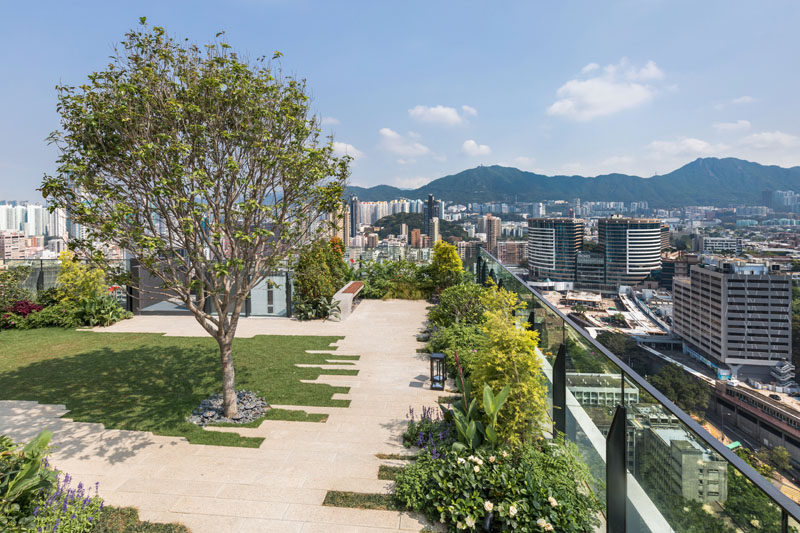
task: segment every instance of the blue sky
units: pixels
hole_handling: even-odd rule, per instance
[[[307,79],[315,108],[341,149],[355,156],[350,183],[361,185],[389,184],[408,188],[480,164],[502,164],[544,173],[593,175],[615,171],[648,176],[669,171],[700,156],[735,156],[769,164],[800,165],[800,31],[800,3],[793,1],[747,2],[742,1],[490,2],[451,1],[386,2],[230,0],[224,1],[169,1],[153,2],[9,2],[4,4],[4,28],[0,38],[0,199],[40,199],[36,189],[44,172],[53,172],[56,153],[43,139],[58,125],[55,85],[60,82],[80,84],[91,71],[104,67],[113,47],[143,14],[175,35],[203,43],[223,29],[231,46],[254,57],[281,50],[283,70]]]

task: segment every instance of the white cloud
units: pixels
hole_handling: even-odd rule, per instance
[[[523,156],[517,156],[513,161],[516,167],[522,170],[530,170],[534,168],[535,158],[531,157]]]
[[[462,146],[462,151],[468,155],[474,157],[488,155],[492,152],[488,145],[482,145],[471,139],[465,141]]]
[[[734,122],[725,122],[715,123],[713,126],[717,131],[722,132],[726,132],[746,130],[751,127],[751,123],[746,120],[738,120]]]
[[[583,165],[579,162],[569,162],[562,165],[562,169],[566,172],[576,174],[583,170]]]
[[[423,186],[432,181],[432,178],[426,177],[418,177],[398,177],[393,180],[396,187],[406,189],[415,189]]]
[[[346,143],[342,142],[334,141],[333,148],[335,155],[340,156],[347,155],[353,158],[353,160],[357,160],[366,157],[364,153],[356,148],[351,144]]]
[[[323,117],[320,121],[321,126],[322,125],[336,125],[341,124],[339,120],[333,117]]]
[[[389,128],[382,128],[378,131],[381,138],[381,145],[384,149],[396,154],[406,157],[413,157],[425,155],[431,152],[429,148],[420,143],[407,138]]]
[[[800,146],[800,137],[789,134],[779,131],[773,131],[769,132],[762,132],[749,135],[741,139],[740,143],[748,147],[760,150],[790,148]]]
[[[608,65],[602,69],[602,73],[583,79],[576,78],[568,81],[556,91],[557,99],[547,110],[548,115],[563,116],[573,120],[584,121],[640,106],[652,100],[657,90],[650,82],[662,81],[666,74],[652,61],[648,61],[644,67],[636,68],[624,57],[619,63]],[[583,74],[594,73],[600,67],[590,63],[582,70]]]
[[[755,101],[753,97],[745,95],[731,100],[731,103],[734,104],[738,105],[751,103]]]
[[[408,113],[413,118],[422,122],[429,123],[449,125],[455,125],[463,123],[463,119],[455,108],[440,105],[432,106],[417,105],[413,108],[409,109]]]
[[[669,157],[691,157],[710,156],[717,155],[729,148],[723,144],[713,144],[700,139],[684,137],[671,141],[653,141],[647,146],[653,156],[657,159]]]
[[[477,111],[474,107],[467,105],[462,105],[461,108],[464,113],[464,114],[472,116],[477,116]]]
[[[611,156],[600,162],[600,166],[607,173],[612,173],[625,172],[624,169],[628,169],[634,163],[634,158],[629,156]]]

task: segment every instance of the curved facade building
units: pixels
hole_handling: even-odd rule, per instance
[[[584,221],[579,219],[563,218],[529,218],[528,223],[528,233],[527,256],[530,275],[535,279],[549,279],[553,281],[575,281],[577,253],[582,249],[584,231]]]
[[[610,284],[623,285],[635,285],[642,281],[653,271],[661,269],[661,254],[663,247],[662,229],[663,225],[660,219],[648,219],[612,217],[598,220],[598,229],[599,243],[603,247],[605,255],[605,262],[606,282]]]

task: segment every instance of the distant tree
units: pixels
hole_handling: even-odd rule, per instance
[[[630,350],[632,339],[623,334],[609,331],[603,331],[597,335],[596,340],[602,344],[603,346],[616,355],[620,356],[625,354]]]
[[[690,412],[703,416],[707,407],[710,396],[709,386],[674,364],[667,364],[659,372],[649,378],[650,383],[685,411]]]
[[[595,241],[587,239],[583,239],[583,250],[589,252],[601,253],[604,251],[602,245]]]
[[[791,458],[786,448],[782,446],[776,446],[770,450],[769,458],[772,463],[778,470],[787,471],[791,468]]]
[[[27,280],[30,275],[32,270],[30,266],[24,265],[0,270],[0,312],[2,312],[19,300],[29,299],[31,297],[30,292],[23,287],[23,283]]]
[[[142,17],[141,28],[129,31],[105,71],[91,73],[81,86],[58,86],[58,106],[62,129],[50,135],[60,152],[57,175],[45,177],[41,190],[52,208],[65,208],[74,222],[86,228],[88,239],[70,244],[89,251],[93,260],[103,264],[103,255],[93,248],[95,242],[116,245],[132,254],[149,273],[160,280],[164,292],[179,299],[219,344],[224,408],[227,417],[237,415],[232,346],[242,308],[252,288],[261,282],[302,245],[328,229],[317,222],[323,213],[337,211],[348,172],[348,157],[336,158],[331,140],[321,143],[317,117],[312,116],[304,81],[284,76],[263,57],[251,62],[241,58],[221,39],[204,46],[173,40],[162,27],[149,28]]]

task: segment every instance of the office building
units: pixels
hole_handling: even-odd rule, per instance
[[[580,219],[562,218],[534,218],[528,220],[528,235],[527,246],[528,266],[531,276],[536,279],[549,279],[553,281],[575,281],[577,254],[582,249],[584,230],[584,221]]]
[[[652,272],[661,268],[661,254],[663,247],[663,223],[658,219],[624,218],[617,216],[598,220],[598,231],[599,243],[604,248],[605,260],[606,282],[610,284],[625,285],[635,285],[641,282]]]
[[[689,277],[675,277],[673,286],[673,332],[684,340],[684,351],[714,367],[727,366],[735,377],[740,366],[774,367],[791,358],[791,295],[792,285],[790,276],[775,273],[765,264],[747,264],[741,261],[720,261],[708,264],[691,266]]]

